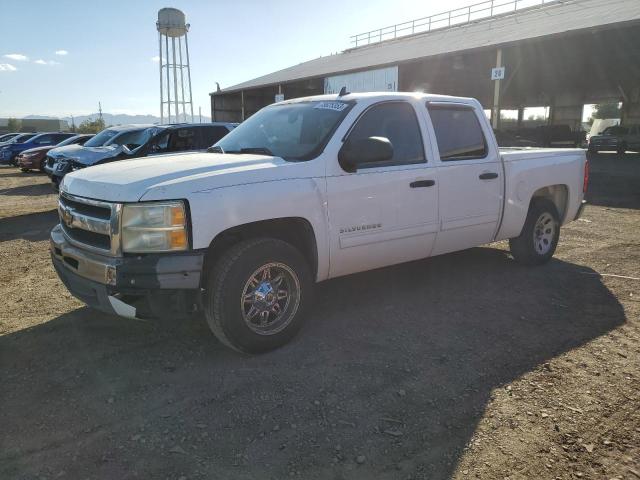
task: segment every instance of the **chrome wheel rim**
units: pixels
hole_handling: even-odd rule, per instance
[[[279,333],[289,325],[297,312],[300,301],[300,285],[297,275],[289,266],[281,263],[273,262],[264,265],[254,271],[245,284],[241,295],[241,311],[246,325],[254,332],[261,335],[271,335]]]
[[[550,213],[546,212],[540,215],[536,222],[533,234],[534,246],[537,254],[544,255],[548,253],[552,248],[556,230],[555,220]]]

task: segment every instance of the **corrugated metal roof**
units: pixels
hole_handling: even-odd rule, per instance
[[[221,93],[226,93],[339,73],[404,62],[411,60],[461,51],[504,44],[540,37],[628,22],[640,22],[640,0],[569,0],[501,16],[483,19],[476,22],[422,34],[418,34],[347,50],[342,53],[312,60],[223,89]]]

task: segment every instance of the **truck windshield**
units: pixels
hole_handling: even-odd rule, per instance
[[[295,161],[307,160],[317,156],[324,147],[330,136],[353,106],[353,102],[333,101],[304,101],[293,103],[277,104],[264,108],[252,116],[215,144],[213,149],[227,153],[265,153],[280,157],[286,160]]]

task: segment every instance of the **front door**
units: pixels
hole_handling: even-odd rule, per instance
[[[330,276],[333,277],[426,257],[430,254],[438,227],[438,188],[436,167],[426,159],[422,131],[413,105],[407,102],[394,101],[376,104],[368,109],[358,120],[348,135],[350,141],[374,136],[388,138],[393,147],[394,153],[392,160],[377,164],[369,164],[353,173],[342,172],[341,174],[327,177],[327,188],[330,231]]]

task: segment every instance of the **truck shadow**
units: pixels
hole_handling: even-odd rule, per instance
[[[201,318],[173,325],[131,321],[102,315],[83,307],[46,323],[0,337],[0,379],[5,393],[0,398],[1,442],[0,476],[65,471],[73,478],[89,470],[95,477],[112,478],[138,475],[147,478],[200,474],[210,478],[285,478],[293,469],[302,478],[404,478],[411,474],[433,479],[450,478],[494,391],[560,355],[609,332],[625,322],[623,308],[597,276],[578,274],[589,269],[558,260],[539,268],[524,268],[512,262],[504,251],[488,248],[475,249],[333,280],[318,286],[317,296],[301,335],[286,347],[266,355],[250,357],[237,354],[216,343]],[[366,463],[356,467],[354,456],[366,455]]]
[[[22,239],[30,241],[40,241],[48,239],[51,230],[58,222],[58,217],[57,210],[53,209],[48,211],[19,215],[0,219],[0,242],[10,241],[16,239]]]

